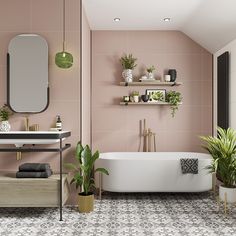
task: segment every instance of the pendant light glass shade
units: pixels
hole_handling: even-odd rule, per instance
[[[63,52],[58,52],[55,57],[55,62],[58,67],[66,69],[71,67],[73,64],[73,58],[72,54],[68,52],[62,51]]]
[[[55,60],[55,64],[60,68],[66,69],[72,67],[73,63],[73,57],[71,53],[65,51],[65,19],[65,0],[63,0],[63,50],[60,52],[56,53]]]

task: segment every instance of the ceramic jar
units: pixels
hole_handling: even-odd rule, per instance
[[[122,77],[124,78],[125,82],[132,82],[133,80],[132,70],[131,69],[127,69],[122,72]]]
[[[11,128],[11,126],[9,122],[10,121],[4,121],[0,122],[0,132],[9,132]]]

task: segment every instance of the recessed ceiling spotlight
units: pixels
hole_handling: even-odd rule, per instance
[[[116,22],[119,22],[120,20],[120,18],[114,18],[115,23]]]
[[[171,19],[169,18],[164,18],[163,20],[166,22],[170,22]]]

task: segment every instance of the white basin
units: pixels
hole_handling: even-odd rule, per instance
[[[60,139],[51,138],[53,139],[47,138],[33,138],[35,135],[40,137],[40,135],[47,135],[48,137],[52,136],[52,137],[58,134],[62,134],[64,132],[68,132],[66,131],[11,131],[9,132],[0,132],[0,135],[5,135],[6,137],[6,138],[2,139],[0,139],[0,144],[12,144],[16,146],[17,147],[21,147],[26,144],[52,144],[56,143],[60,141]],[[24,137],[25,138],[12,138],[16,136],[16,135],[20,135]],[[9,138],[7,138],[8,137],[9,135]],[[63,140],[65,139],[64,137]]]

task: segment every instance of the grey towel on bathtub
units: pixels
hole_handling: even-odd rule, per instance
[[[198,174],[198,159],[194,158],[184,158],[180,159],[181,164],[182,174],[186,174],[189,173],[194,174]]]
[[[18,171],[16,174],[16,178],[47,178],[51,176],[52,175],[52,171],[53,170],[49,169],[45,171],[38,171],[40,172],[32,171],[34,172],[26,171]]]
[[[38,172],[47,171],[45,170],[50,170],[50,165],[47,163],[25,163],[19,166],[19,171],[30,172],[34,172],[34,171]]]

